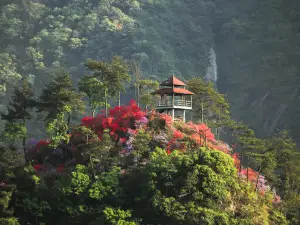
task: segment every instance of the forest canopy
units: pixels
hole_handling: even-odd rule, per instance
[[[300,170],[299,141],[299,55],[299,20],[300,4],[295,0],[287,2],[275,0],[241,2],[237,0],[175,0],[171,1],[147,0],[70,0],[15,1],[1,0],[0,5],[0,129],[1,133],[0,170],[0,224],[131,224],[300,224],[299,205]],[[190,123],[174,122],[168,116],[154,112],[156,98],[150,94],[158,88],[159,82],[173,73],[188,84],[188,88],[194,93],[193,110]]]

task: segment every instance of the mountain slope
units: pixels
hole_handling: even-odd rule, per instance
[[[291,129],[294,137],[298,140],[299,115],[299,66],[297,59],[300,53],[299,42],[299,11],[300,5],[296,0],[285,2],[280,0],[254,1],[247,2],[223,0],[204,0],[166,1],[150,0],[144,1],[134,0],[122,1],[118,0],[106,1],[83,0],[71,1],[39,1],[25,0],[12,2],[0,2],[0,29],[1,33],[0,44],[0,66],[2,85],[13,83],[21,76],[35,75],[37,90],[52,77],[48,75],[57,67],[62,66],[71,71],[75,81],[84,73],[84,63],[87,58],[100,59],[107,59],[116,54],[140,63],[144,74],[160,80],[174,72],[180,78],[188,78],[194,76],[205,76],[209,61],[209,56],[211,47],[215,50],[217,58],[219,90],[227,94],[232,106],[233,118],[246,121],[262,136],[284,128]],[[6,103],[8,98],[4,98],[1,103]]]

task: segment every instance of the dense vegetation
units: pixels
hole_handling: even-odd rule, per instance
[[[235,0],[176,0],[170,1],[148,0],[72,0],[13,1],[1,0],[0,5],[0,80],[1,106],[0,197],[0,224],[159,224],[300,224],[300,156],[294,140],[299,144],[299,118],[298,107],[299,65],[296,59],[299,54],[299,3],[294,0],[287,2],[276,0],[242,2]],[[168,116],[158,114],[152,111],[155,99],[150,93],[158,87],[158,82],[172,73],[186,80],[190,90],[194,92],[192,122],[185,124],[181,122],[173,123]],[[218,73],[218,89],[227,94],[228,100],[214,89],[214,84],[204,82],[202,78],[206,73],[212,48],[217,53]],[[120,106],[134,96],[137,102]],[[219,140],[220,136],[226,137],[229,145]],[[252,129],[239,121],[245,121]]]
[[[14,1],[3,0],[0,4],[0,60],[1,90],[10,89],[6,84],[15,83],[21,76],[35,77],[35,88],[39,89],[52,78],[48,76],[52,70],[62,65],[72,74],[75,82],[83,75],[83,64],[87,58],[100,59],[109,59],[116,54],[139,63],[144,74],[159,80],[173,73],[182,78],[205,75],[209,60],[208,57],[211,46],[216,51],[219,76],[218,83],[219,90],[227,94],[232,107],[233,117],[237,120],[242,120],[251,125],[260,136],[272,135],[278,129],[290,129],[293,136],[298,143],[299,112],[298,105],[299,65],[297,61],[299,54],[299,3],[295,0],[287,2],[275,0],[241,2],[237,0],[185,0],[161,1],[157,0],[97,1],[93,0],[59,1],[34,1],[30,0]],[[9,98],[3,97],[2,104],[6,103]]]
[[[193,78],[188,82],[190,90],[195,93],[193,119],[201,118],[201,123],[174,121],[170,116],[153,111],[150,102],[156,99],[147,92],[139,92],[139,104],[149,110],[142,110],[133,100],[129,104],[110,108],[108,101],[119,101],[120,94],[131,79],[128,65],[121,57],[113,57],[111,61],[101,61],[89,60],[86,65],[90,73],[82,77],[77,88],[73,85],[70,75],[62,69],[57,70],[52,81],[45,85],[38,97],[34,97],[33,86],[28,78],[24,78],[14,90],[7,108],[7,113],[2,115],[5,125],[3,136],[4,140],[0,153],[0,195],[1,211],[0,224],[14,225],[19,224],[59,224],[63,225],[74,224],[209,224],[255,224],[298,224],[300,217],[299,210],[300,156],[294,143],[286,131],[267,139],[260,139],[255,136],[253,131],[243,124],[234,122],[229,116],[229,106],[224,96],[216,91],[213,85],[198,78]],[[35,110],[43,124],[47,139],[39,140],[31,138],[28,124]],[[215,137],[221,129],[231,129],[233,145],[231,147]],[[133,79],[134,86],[137,91],[142,84],[147,84],[149,89],[157,87],[156,82],[149,80]],[[71,116],[84,113],[85,108],[91,111],[82,118],[80,124],[71,123]],[[103,113],[94,114],[102,107]],[[211,124],[212,130],[205,124]]]

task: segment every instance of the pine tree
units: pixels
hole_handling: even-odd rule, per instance
[[[248,164],[251,163],[251,167],[256,169],[259,173],[266,177],[268,181],[281,197],[285,205],[284,209],[288,219],[294,224],[298,224],[300,221],[300,206],[299,202],[300,198],[300,154],[295,143],[291,138],[288,131],[282,131],[275,135],[275,136],[263,139],[259,139],[254,136],[254,132],[248,128],[244,132],[240,132],[238,139],[242,146],[242,156],[247,156],[247,160],[245,160]]]
[[[149,106],[152,107],[155,102],[155,98],[158,96],[154,96],[150,93],[158,89],[159,85],[158,81],[153,80],[149,79],[143,79],[143,75],[138,64],[137,63],[133,61],[130,66],[134,77],[133,86],[135,89],[135,93],[137,101],[137,104],[140,108],[140,103],[144,105],[146,109],[147,110]]]
[[[95,78],[97,78],[103,85],[103,94],[105,101],[105,114],[107,118],[108,112],[108,98],[119,98],[119,105],[120,103],[120,92],[125,91],[125,84],[130,81],[129,69],[127,63],[120,57],[116,56],[112,58],[111,62],[105,62],[101,61],[89,60],[86,65],[88,69],[92,71]]]
[[[213,83],[209,82],[209,83],[204,82],[202,79],[197,77],[198,78],[192,78],[188,83],[188,89],[194,93],[193,98],[193,112],[197,119],[200,119],[201,123],[207,123],[210,127],[214,127],[219,128],[225,125],[229,122],[230,118],[229,104],[224,95],[218,92],[214,87]]]
[[[146,111],[150,105],[150,107],[152,106],[153,108],[153,104],[156,104],[155,97],[151,93],[159,88],[159,84],[157,81],[148,79],[143,79],[139,82],[140,96],[140,101],[144,106],[145,104]]]
[[[44,121],[46,124],[46,130],[51,134],[51,138],[53,146],[57,145],[62,141],[68,142],[69,138],[67,134],[68,129],[70,124],[72,113],[77,112],[84,112],[84,105],[82,99],[83,95],[81,93],[77,92],[72,83],[70,75],[63,70],[59,70],[56,74],[54,78],[50,83],[46,85],[37,103],[38,112],[44,114]]]
[[[26,142],[27,134],[26,122],[32,118],[31,110],[34,106],[34,99],[33,101],[34,93],[31,84],[28,78],[24,78],[21,83],[19,87],[16,87],[13,93],[12,97],[12,101],[9,102],[8,108],[8,112],[6,115],[2,115],[2,119],[7,121],[3,135],[12,146],[16,140],[22,140],[22,144],[25,155],[25,146]]]
[[[140,66],[134,61],[130,64],[131,70],[133,74],[134,79],[134,83],[133,85],[135,89],[135,93],[137,101],[138,108],[140,105],[140,83],[142,79],[142,71],[140,70]]]
[[[1,147],[0,150],[0,224],[11,225],[19,225],[18,219],[14,217],[15,195],[16,189],[15,180],[16,182],[15,169],[23,165],[24,161],[23,157],[14,150],[5,149]]]
[[[80,80],[78,86],[79,86],[79,90],[87,95],[88,99],[88,103],[91,110],[91,113],[94,118],[95,114],[95,113],[98,107],[105,106],[105,99],[103,94],[104,90],[104,86],[102,82],[100,82],[97,78],[89,76],[83,76]]]

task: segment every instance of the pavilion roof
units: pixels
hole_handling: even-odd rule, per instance
[[[172,76],[165,81],[160,84],[160,86],[174,86],[172,85],[177,86],[186,86],[186,84],[181,81],[173,75],[174,76]]]
[[[172,93],[177,94],[187,95],[191,95],[195,94],[186,89],[180,88],[163,88],[158,90],[157,90],[151,94],[174,94]]]

